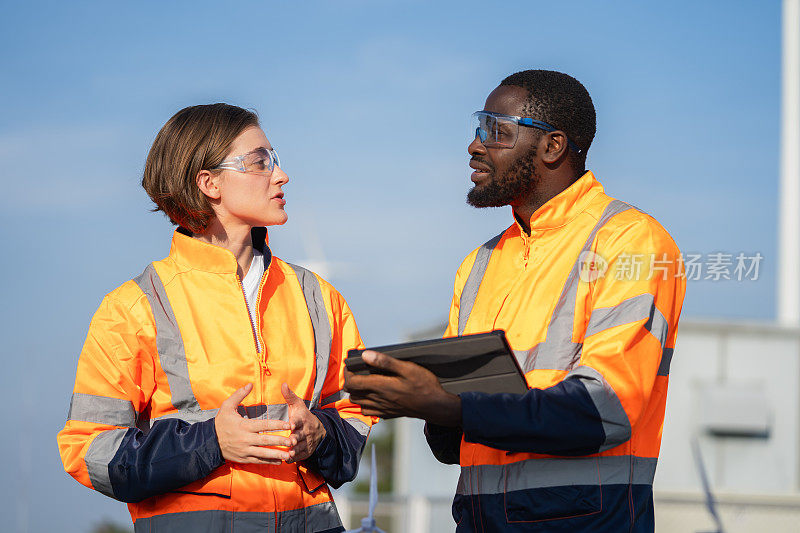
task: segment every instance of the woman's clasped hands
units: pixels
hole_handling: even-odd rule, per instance
[[[253,387],[251,382],[236,391],[222,403],[215,418],[215,427],[220,449],[225,460],[238,463],[253,463],[278,465],[282,462],[290,463],[306,459],[312,455],[319,444],[326,437],[326,430],[317,417],[309,410],[304,401],[300,398],[284,383],[282,387],[282,393],[287,403],[288,421],[267,419],[249,419],[241,416],[237,410],[242,401],[251,393]],[[290,431],[288,437],[274,432]]]

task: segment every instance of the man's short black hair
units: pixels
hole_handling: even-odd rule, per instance
[[[569,75],[555,71],[541,70],[526,70],[507,76],[499,86],[516,86],[528,90],[528,98],[523,112],[525,116],[543,121],[566,133],[569,139],[581,149],[581,154],[573,154],[573,163],[583,166],[587,152],[593,140],[596,130],[596,113],[589,93],[581,83]]]

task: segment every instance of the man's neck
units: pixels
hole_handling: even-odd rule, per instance
[[[530,235],[530,225],[531,219],[536,211],[553,198],[565,190],[578,180],[586,172],[585,170],[575,175],[571,171],[568,173],[554,173],[549,175],[545,175],[541,181],[542,186],[550,186],[543,190],[536,191],[528,198],[516,205],[512,205],[514,216],[526,234]]]

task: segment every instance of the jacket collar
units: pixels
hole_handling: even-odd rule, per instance
[[[552,198],[533,213],[530,220],[531,232],[558,228],[565,225],[586,209],[596,195],[604,192],[603,186],[598,182],[591,171],[587,172],[559,194]],[[515,224],[521,233],[524,234],[519,223],[515,217]]]
[[[224,248],[206,243],[192,237],[192,232],[182,227],[178,227],[174,232],[169,256],[178,264],[194,269],[214,273],[237,273],[238,265],[235,257],[230,251]],[[272,258],[268,243],[268,235],[266,227],[252,227],[251,236],[254,247],[263,253],[265,261],[265,269],[269,267]]]

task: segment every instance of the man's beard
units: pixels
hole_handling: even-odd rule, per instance
[[[487,183],[480,185],[476,185],[467,193],[467,203],[477,208],[490,207],[497,207],[512,205],[525,198],[529,197],[539,184],[540,178],[533,164],[537,148],[532,146],[531,150],[521,156],[501,175],[497,176],[493,165],[487,161],[477,158],[472,158],[489,167],[489,178]]]

